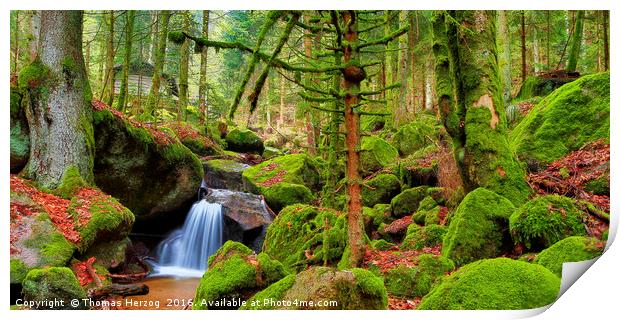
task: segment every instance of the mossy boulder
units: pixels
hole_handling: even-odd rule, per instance
[[[248,152],[253,153],[262,154],[264,150],[264,145],[262,140],[257,134],[252,131],[248,129],[242,128],[234,128],[228,132],[225,138],[227,145],[228,150],[239,152]]]
[[[438,150],[437,146],[433,144],[420,149],[402,159],[398,168],[399,176],[406,185],[413,187],[424,185],[435,186],[438,184],[438,173],[439,167]]]
[[[227,241],[208,261],[209,268],[204,274],[196,291],[193,308],[194,310],[219,309],[232,309],[225,303],[235,298],[244,300],[253,293],[281,279],[287,275],[281,263],[270,258],[267,254],[263,253],[256,255],[252,250],[240,243],[231,241]]]
[[[366,232],[370,234],[373,231],[377,231],[381,224],[389,222],[391,220],[391,216],[390,209],[388,204],[377,204],[372,208],[364,207],[362,212],[364,219],[365,228]]]
[[[575,199],[557,195],[539,196],[529,201],[515,211],[510,217],[510,232],[515,243],[523,244],[525,247],[534,251],[539,251],[552,245],[560,240],[569,236],[582,236],[588,234],[584,222],[588,215],[582,209],[579,203]]]
[[[86,252],[80,255],[80,260],[84,260],[90,257],[94,257],[99,265],[100,265],[107,269],[113,268],[123,264],[126,258],[126,251],[129,246],[131,246],[131,240],[127,237],[120,240],[108,241],[94,244],[88,248]]]
[[[430,254],[423,254],[418,257],[418,266],[408,267],[404,265],[399,265],[395,268],[389,270],[383,274],[383,276],[387,292],[395,296],[407,298],[421,297],[425,295],[431,290],[432,286],[438,278],[448,272],[454,270],[455,266],[451,260],[441,256],[434,256]]]
[[[571,151],[579,149],[585,144],[602,138],[609,139],[610,135],[610,72],[605,72],[582,77],[557,89],[535,106],[515,128],[510,134],[509,138],[513,149],[521,160],[526,162],[532,166],[536,166],[540,163],[545,164],[564,156]]]
[[[105,192],[115,197],[135,214],[137,219],[147,219],[185,208],[195,199],[195,192],[204,176],[203,168],[199,158],[172,134],[131,121],[122,118],[105,109],[93,112],[93,120],[95,141],[94,170],[96,185]]]
[[[314,192],[320,190],[320,177],[318,169],[318,165],[314,159],[304,154],[292,154],[274,158],[254,166],[244,171],[242,175],[244,187],[248,192],[263,194],[264,188],[269,187],[281,182],[284,182],[304,185]]]
[[[265,200],[272,210],[278,212],[287,206],[300,203],[303,204],[308,204],[315,199],[314,194],[306,186],[298,184],[282,182],[283,183],[278,183],[270,187],[264,188],[263,194],[265,198]]]
[[[443,203],[444,201],[441,188],[430,187],[426,186],[418,186],[420,187],[410,188],[403,191],[391,200],[390,205],[393,217],[399,217],[415,213],[418,209],[421,201],[428,196],[432,198],[437,202]]]
[[[427,114],[420,114],[414,121],[408,124],[401,126],[393,136],[392,145],[398,150],[399,154],[405,156],[410,155],[417,151],[426,147],[429,145],[433,145],[435,141],[438,141],[438,137],[441,126],[438,122],[435,116]]]
[[[442,243],[444,235],[446,234],[446,229],[444,226],[432,225],[421,227],[416,224],[412,224],[408,227],[406,235],[400,247],[402,250],[419,250],[426,248],[434,247]]]
[[[87,298],[85,291],[83,290],[74,273],[68,267],[48,267],[50,268],[34,269],[29,271],[22,283],[23,288],[22,292],[26,301],[53,301],[56,299],[62,302],[63,306],[55,306],[50,309],[60,310],[79,309],[83,310],[88,309],[83,300]],[[71,305],[72,299],[78,299],[79,303],[76,307]],[[42,310],[51,308],[44,305],[38,308],[35,306],[32,308]]]
[[[468,194],[459,205],[450,220],[448,230],[443,240],[442,255],[451,259],[459,266],[476,260],[497,257],[503,249],[511,245],[510,236],[507,231],[508,227],[508,219],[515,209],[512,203],[507,199],[489,190],[482,188],[478,188]]]
[[[514,100],[519,100],[519,101],[535,97],[546,96],[555,90],[559,88],[565,84],[573,81],[577,79],[578,75],[574,76],[554,77],[528,76],[523,84]]]
[[[172,130],[176,135],[180,142],[196,154],[200,156],[208,156],[220,154],[222,153],[222,146],[218,143],[218,139],[215,139],[205,133],[209,133],[209,130],[205,128],[199,129],[192,126],[190,123],[178,122],[167,122],[160,126],[163,128]]]
[[[22,95],[16,86],[11,85],[10,90],[10,170],[13,174],[19,172],[26,164],[28,160],[30,151],[29,128],[24,108],[22,108]]]
[[[367,176],[388,166],[396,162],[398,155],[398,151],[386,141],[376,136],[366,136],[361,139],[360,161],[361,165],[361,169],[360,171],[363,176]]]
[[[464,266],[437,284],[421,301],[417,310],[507,310],[530,309],[545,306],[555,301],[560,288],[560,279],[550,271],[540,265],[504,258],[496,258],[477,261]]]
[[[307,309],[356,310],[387,309],[387,293],[381,278],[376,276],[367,270],[361,269],[344,270],[340,271],[332,268],[322,267],[313,267],[294,275],[290,275],[250,298],[246,309]],[[333,301],[335,305],[325,305],[324,301]],[[293,301],[298,301],[303,303],[294,305]]]
[[[216,159],[203,162],[205,176],[204,180],[208,188],[227,189],[238,191],[243,190],[242,174],[244,170],[248,169],[251,166],[229,159]]]
[[[396,245],[383,239],[378,239],[376,240],[372,240],[370,246],[374,249],[383,251],[388,250],[394,247]]]
[[[284,208],[268,228],[263,245],[263,252],[280,261],[288,268],[299,268],[305,265],[322,264],[326,261],[331,262],[339,261],[344,251],[346,243],[346,218],[344,214],[328,208],[320,208],[299,204]]]
[[[270,159],[275,157],[284,155],[284,153],[279,149],[274,147],[266,146],[265,146],[264,150],[262,153],[262,157],[265,159]]]
[[[373,207],[377,204],[389,204],[392,198],[400,193],[401,187],[399,179],[394,174],[380,174],[364,183],[361,196],[362,196],[363,206]]]
[[[534,262],[543,266],[550,270],[559,277],[562,277],[562,271],[563,263],[583,261],[593,259],[601,255],[605,246],[605,243],[595,238],[576,236],[572,236],[561,240],[539,253],[534,260]]]

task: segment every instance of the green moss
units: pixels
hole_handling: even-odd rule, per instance
[[[31,98],[40,99],[45,99],[45,95],[47,94],[47,87],[53,79],[51,70],[37,58],[35,61],[28,65],[23,67],[20,72],[18,78],[18,87],[24,92],[28,92],[31,96]]]
[[[401,249],[408,250],[420,250],[426,247],[426,248],[433,247],[437,245],[442,243],[446,231],[445,227],[437,225],[429,225],[424,227],[420,227],[414,224],[412,224],[408,227],[406,236],[401,245]]]
[[[297,268],[307,264],[322,264],[325,260],[329,262],[338,261],[342,255],[346,244],[346,217],[333,210],[324,208],[318,208],[306,205],[296,204],[285,208],[281,211],[267,230],[263,247],[263,252],[280,261],[288,268]],[[306,258],[306,250],[310,253],[311,258]]]
[[[401,155],[410,155],[419,150],[434,144],[434,142],[438,141],[438,134],[441,127],[437,121],[436,117],[432,115],[420,114],[413,122],[400,127],[394,136],[392,143]]]
[[[536,105],[511,133],[509,137],[512,148],[522,160],[532,163],[547,163],[560,158],[572,151],[578,149],[588,142],[597,140],[601,138],[609,139],[610,93],[610,74],[606,72],[586,76],[563,86],[556,90]]]
[[[530,309],[544,306],[555,301],[560,287],[560,279],[544,267],[526,262],[512,260],[507,258],[497,258],[478,261],[464,266],[443,280],[426,295],[418,307],[418,310],[482,310],[486,309],[503,310]]]
[[[291,274],[274,283],[265,289],[257,293],[249,299],[247,304],[239,309],[244,310],[267,310],[271,309],[269,305],[262,302],[268,299],[272,299],[276,301],[282,300],[287,291],[294,285],[295,281],[295,274]]]
[[[274,158],[261,163],[245,170],[242,175],[244,186],[248,191],[260,194],[265,183],[269,184],[272,179],[277,179],[277,182],[284,182],[304,185],[311,190],[316,191],[320,190],[320,179],[317,164],[312,158],[304,154],[292,154]]]
[[[64,306],[55,307],[54,309],[88,309],[85,305],[83,299],[87,299],[86,294],[80,285],[76,277],[70,269],[65,267],[52,267],[41,269],[33,269],[27,274],[22,284],[23,288],[22,291],[25,300],[34,301],[48,301],[56,299],[60,300],[64,302]],[[75,307],[70,304],[72,299],[79,299],[79,306]],[[42,305],[41,309],[48,309],[50,308]]]
[[[173,31],[168,33],[168,40],[169,40],[174,43],[179,45],[184,43],[182,42],[184,42],[186,38],[182,31]]]
[[[445,274],[445,273],[453,271],[455,268],[455,263],[451,260],[445,257],[441,256],[437,256],[430,254],[423,254],[418,257],[418,266],[421,272],[427,273],[430,277],[434,280]]]
[[[439,216],[440,212],[440,208],[441,207],[437,206],[432,209],[426,211],[424,215],[424,225],[428,226],[431,225],[438,225],[440,222],[440,218]]]
[[[443,241],[442,254],[451,259],[459,266],[479,259],[495,257],[500,254],[503,247],[509,245],[509,237],[506,233],[508,219],[515,209],[511,202],[507,199],[489,190],[482,188],[478,188],[467,195],[459,205],[451,218],[449,227]]]
[[[13,284],[21,283],[30,269],[29,267],[20,260],[18,259],[10,258],[10,283]]]
[[[263,151],[262,156],[265,159],[269,159],[275,157],[284,155],[284,154],[280,149],[273,147],[266,146]]]
[[[585,212],[581,210],[575,200],[563,196],[555,195],[547,195],[530,200],[514,212],[510,217],[510,231],[515,243],[522,243],[528,248],[535,251],[546,248],[566,237],[573,235],[586,235],[586,229],[583,222],[587,216]]]
[[[384,274],[385,286],[388,293],[395,296],[408,298],[419,297],[423,296],[429,292],[432,284],[432,279],[428,274],[421,272],[419,268],[415,267],[407,267],[403,265],[400,265],[388,271]]]
[[[31,248],[37,251],[39,255],[39,260],[35,266],[64,266],[74,254],[75,246],[66,239],[56,228],[50,219],[48,214],[44,213],[40,213],[31,225],[31,237],[26,239],[23,243],[26,247]]]
[[[374,249],[379,250],[383,250],[381,251],[392,249],[390,248],[394,247],[394,244],[387,241],[383,239],[379,239],[375,240],[372,240],[371,243],[371,247]]]
[[[610,194],[610,180],[609,173],[606,174],[601,176],[595,179],[588,182],[585,186],[585,190],[592,193],[596,195],[605,195],[609,196]]]
[[[380,174],[364,183],[361,196],[363,201],[364,206],[372,207],[377,204],[383,203],[381,204],[389,203],[393,197],[399,194],[401,189],[400,182],[396,176],[392,174]]]
[[[315,199],[315,198],[310,189],[303,185],[291,183],[282,182],[268,187],[264,187],[262,192],[268,205],[276,212],[278,212],[287,206],[299,203],[308,204]]]
[[[82,177],[78,168],[72,165],[67,168],[64,173],[62,177],[60,185],[54,190],[54,193],[62,198],[69,199],[80,189],[88,186],[88,182],[87,184]]]
[[[252,131],[248,129],[234,128],[228,132],[225,138],[229,150],[240,152],[255,152],[261,155],[264,150],[264,145],[262,139]]]
[[[601,255],[606,244],[594,238],[575,236],[571,236],[559,241],[543,251],[535,258],[534,262],[543,266],[550,270],[560,278],[562,275],[562,271],[563,263],[583,261],[593,259]]]
[[[376,204],[373,208],[363,207],[362,213],[364,217],[365,227],[367,233],[377,230],[381,224],[386,222],[390,220],[390,210],[388,204]]]
[[[375,136],[362,137],[360,155],[361,172],[363,176],[369,175],[388,166],[396,161],[398,157],[398,152],[394,147],[384,140]]]
[[[364,269],[359,268],[355,268],[350,271],[355,275],[356,287],[360,292],[367,296],[372,297],[376,299],[380,302],[376,309],[387,309],[387,292],[382,279],[376,276],[369,271]]]
[[[414,187],[403,191],[395,197],[392,200],[390,204],[393,216],[398,217],[411,214],[417,211],[421,201],[428,196],[429,196],[439,203],[444,202],[442,193],[441,192],[441,188],[432,188],[425,186]]]
[[[239,242],[228,240],[219,248],[215,254],[209,257],[208,261],[208,265],[213,265],[219,260],[221,260],[235,254],[246,256],[252,254],[253,251],[251,249]]]
[[[259,264],[260,271],[262,275],[262,280],[267,283],[273,283],[281,279],[287,275],[284,266],[278,261],[270,257],[265,253],[260,253],[257,257]]]

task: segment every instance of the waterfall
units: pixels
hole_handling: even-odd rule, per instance
[[[215,203],[210,203],[203,199],[193,204],[190,210],[182,228],[174,231],[164,240],[157,247],[158,262],[154,264],[154,275],[164,275],[192,277],[200,277],[208,267],[208,258],[216,252],[222,244],[223,232],[223,228],[222,205]]]

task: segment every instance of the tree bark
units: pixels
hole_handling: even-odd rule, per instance
[[[186,110],[188,103],[188,87],[189,59],[190,39],[186,38],[181,46],[180,50],[179,75],[179,96],[177,110],[177,120],[180,121],[182,120],[187,121],[187,117]],[[189,12],[185,11],[183,14],[183,31],[189,34],[190,25],[190,21]]]
[[[106,63],[105,82],[106,80],[105,89],[105,93],[104,100],[107,105],[112,106],[114,99],[115,84],[114,65],[114,26],[115,20],[114,15],[114,11],[111,10],[106,13],[107,17],[107,26],[108,28],[106,45]]]
[[[150,32],[151,48],[147,51],[149,52],[147,60],[149,63],[154,64],[154,60],[158,50],[158,39],[159,20],[158,18],[159,16],[157,11],[151,11],[151,28]]]
[[[498,23],[497,43],[498,53],[498,61],[500,72],[500,77],[502,84],[502,93],[503,101],[505,104],[509,102],[511,97],[511,61],[510,38],[510,34],[507,15],[507,11],[500,10],[497,17]]]
[[[123,67],[122,72],[121,85],[118,98],[117,104],[117,108],[123,112],[126,108],[128,93],[128,84],[129,70],[131,61],[133,38],[133,31],[136,11],[131,10],[126,11],[125,36],[125,47]]]
[[[29,55],[28,62],[32,62],[36,57],[38,53],[38,48],[40,29],[41,24],[40,17],[40,11],[33,10],[29,12],[29,30],[28,49]]]
[[[279,118],[278,124],[277,126],[279,131],[282,127],[283,127],[284,123],[285,101],[285,78],[283,74],[280,77],[280,99]]]
[[[609,48],[608,28],[609,26],[609,11],[605,10],[604,12],[603,10],[603,31],[604,53],[604,67],[606,71],[609,70],[610,57]]]
[[[20,87],[26,92],[27,102],[26,113],[30,129],[30,158],[25,171],[26,176],[38,182],[42,187],[53,189],[59,185],[65,172],[72,167],[77,169],[81,177],[88,183],[93,183],[93,168],[94,140],[92,122],[91,92],[86,74],[82,48],[82,11],[42,11],[39,50],[39,54],[33,63],[23,69],[20,75]]]
[[[165,57],[167,39],[168,27],[170,16],[170,11],[166,10],[162,10],[158,16],[158,21],[161,25],[160,32],[158,36],[158,44],[156,54],[154,58],[154,68],[152,78],[152,84],[150,90],[145,113],[154,117],[154,111],[158,108],[160,96],[160,88],[161,78],[163,70]]]
[[[308,154],[315,157],[316,153],[315,131],[313,127],[311,110],[310,104],[313,102],[305,101],[304,103],[305,107],[304,110],[305,114],[306,130],[306,140],[308,147]],[[311,34],[309,30],[304,30],[303,46],[306,59],[311,59],[313,58]],[[307,86],[311,85],[313,81],[313,74],[305,74],[306,79],[305,80]],[[306,11],[303,16],[305,24],[309,24],[311,16]]]
[[[533,64],[534,74],[537,75],[539,74],[540,70],[539,71],[540,61],[539,45],[538,38],[538,32],[536,27],[535,25],[532,29],[532,34],[533,42],[532,40],[533,50]]]
[[[546,16],[547,28],[546,33],[547,31],[546,44],[546,57],[547,71],[551,70],[551,63],[550,48],[551,28],[551,12],[550,10],[546,10]]]
[[[574,28],[573,35],[573,39],[569,53],[568,61],[566,69],[568,71],[576,71],[580,53],[581,51],[581,45],[583,33],[583,21],[584,11],[582,10],[578,10],[576,15]]]
[[[526,53],[526,38],[525,11],[521,11],[520,13],[521,21],[521,78],[522,84],[525,83],[527,76]]]
[[[386,75],[388,86],[397,83],[399,80],[398,74],[399,64],[399,45],[397,41],[391,41],[386,45],[387,49],[386,55],[387,55]],[[393,113],[392,120],[392,124],[395,125],[396,115],[398,114],[399,90],[390,90],[386,92],[387,100],[387,110]],[[395,31],[399,28],[399,15],[398,11],[392,10],[388,10],[386,13],[385,35],[387,36]]]
[[[13,63],[11,66],[11,74],[16,74],[20,71],[18,70],[19,52],[19,29],[20,31],[19,15],[20,11],[15,11],[15,27],[13,30],[12,39],[13,37],[12,45],[13,43]]]
[[[201,115],[199,121],[200,124],[204,124],[207,117],[206,110],[207,96],[206,75],[208,59],[208,47],[206,46],[202,48],[200,58],[200,73],[198,94],[199,96],[199,109]],[[209,18],[210,10],[203,10],[202,15],[203,20],[202,27],[202,35],[206,41],[209,39]]]

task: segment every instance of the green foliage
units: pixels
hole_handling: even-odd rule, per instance
[[[459,266],[479,259],[497,257],[501,252],[502,247],[508,245],[509,237],[506,232],[508,224],[508,219],[515,209],[512,203],[507,199],[489,190],[482,188],[478,188],[467,195],[459,205],[451,218],[448,230],[443,240],[442,255],[451,259]]]
[[[441,188],[435,188],[424,186],[414,187],[403,191],[395,197],[392,200],[390,204],[393,216],[398,217],[416,212],[422,200],[428,196],[432,197],[437,202],[443,202],[443,196],[441,192]]]
[[[387,241],[383,239],[378,239],[376,240],[372,240],[371,243],[371,247],[374,249],[378,250],[382,250],[382,251],[391,249],[394,245],[394,244]]]
[[[595,179],[590,181],[586,184],[584,189],[587,191],[592,193],[596,195],[609,195],[610,193],[610,186],[609,173],[605,174],[607,175],[603,175]]]
[[[62,198],[69,199],[80,189],[89,186],[82,177],[78,168],[72,165],[65,169],[65,171],[62,177],[60,185],[54,190],[54,193]]]
[[[384,140],[375,136],[362,137],[360,155],[361,173],[363,177],[371,174],[388,166],[396,161],[398,157],[398,152],[394,147]]]
[[[440,226],[435,224],[431,225],[428,225],[424,227],[420,227],[415,224],[412,224],[408,227],[406,236],[402,243],[400,248],[406,250],[420,250],[424,248],[430,248],[442,243],[446,230],[445,226]]]
[[[225,138],[229,150],[240,152],[255,152],[259,154],[262,154],[264,147],[262,139],[252,131],[248,129],[235,128],[228,132]]]
[[[303,185],[314,191],[319,190],[320,179],[316,161],[304,154],[292,154],[274,158],[270,160],[266,161],[245,170],[242,175],[244,186],[249,192],[261,193],[265,186],[272,185],[276,183],[284,182]]]
[[[267,304],[263,304],[264,299],[274,299],[275,301],[279,301],[283,299],[286,293],[294,284],[296,278],[294,274],[291,274],[274,283],[265,289],[257,293],[249,299],[249,303],[239,309],[244,310],[268,310],[272,308]],[[252,304],[251,302],[255,301],[258,303]]]
[[[529,201],[515,211],[510,217],[510,231],[515,243],[520,243],[525,245],[527,249],[538,250],[543,249],[548,247],[560,240],[571,235],[586,235],[586,229],[584,223],[587,214],[581,209],[576,201],[567,197],[556,195],[539,196]]]
[[[382,204],[389,203],[391,199],[399,193],[401,188],[400,182],[396,176],[392,174],[380,174],[364,183],[361,196],[365,206],[372,207],[378,204]]]
[[[544,267],[526,262],[512,260],[507,258],[497,258],[477,261],[464,266],[443,280],[426,295],[418,307],[419,310],[483,310],[487,309],[504,310],[531,309],[544,306],[555,301],[560,287],[560,279]]]
[[[401,126],[393,137],[392,143],[401,155],[410,155],[417,151],[435,143],[439,140],[438,137],[440,126],[437,122],[436,117],[432,115],[422,113],[411,123]]]
[[[303,185],[285,182],[281,182],[269,187],[264,187],[262,192],[268,205],[276,212],[278,212],[287,206],[299,203],[308,204],[315,199],[315,198],[310,189]]]
[[[21,283],[26,276],[30,268],[23,262],[22,261],[18,259],[10,258],[10,283],[12,284],[16,284]]]
[[[537,255],[534,262],[543,266],[550,270],[560,278],[562,275],[562,265],[566,262],[575,262],[593,259],[601,255],[603,251],[605,244],[597,239],[593,238],[576,236],[572,236],[563,239],[557,242]]]
[[[50,267],[41,269],[34,269],[29,272],[22,283],[23,289],[24,299],[30,301],[48,301],[56,299],[63,301],[63,305],[54,307],[53,309],[88,309],[83,300],[87,298],[86,294],[80,285],[76,277],[70,269],[65,267]],[[78,299],[79,305],[74,306],[70,303],[72,299]],[[49,307],[43,305],[40,309],[49,309]]]

